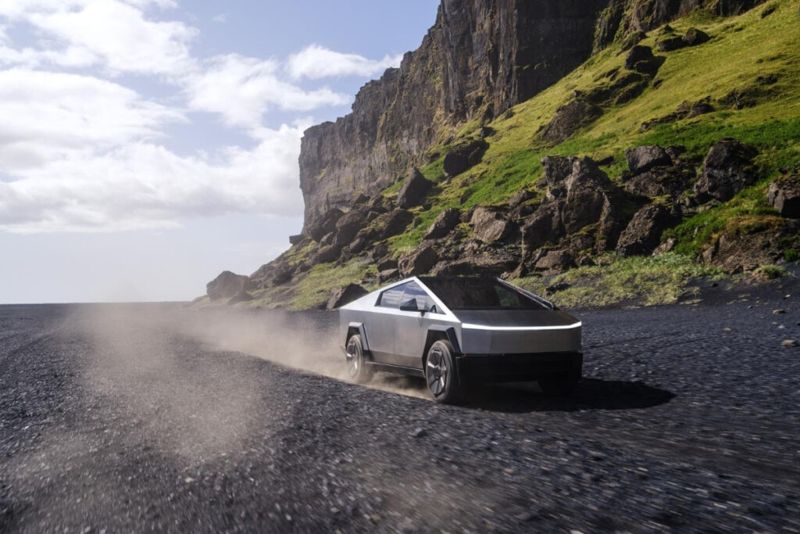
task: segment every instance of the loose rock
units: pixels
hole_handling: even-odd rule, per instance
[[[433,183],[424,177],[418,169],[414,168],[406,179],[398,195],[397,204],[400,208],[410,208],[421,204],[428,192],[432,188]]]

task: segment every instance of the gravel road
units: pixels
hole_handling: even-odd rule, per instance
[[[386,378],[369,389],[335,379],[340,368],[328,314],[229,313],[188,309],[177,305],[57,305],[0,307],[0,532],[375,532],[658,532],[800,532],[800,348],[782,348],[783,339],[800,339],[800,296],[786,298],[787,287],[736,293],[718,292],[696,305],[584,312],[586,377],[572,399],[545,399],[532,385],[483,388],[466,407],[439,406],[425,399],[419,381]]]

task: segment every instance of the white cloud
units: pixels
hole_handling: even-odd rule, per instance
[[[75,65],[68,56],[79,55],[82,59],[81,66],[98,63],[114,72],[128,72],[148,74],[175,75],[191,69],[193,65],[189,50],[189,44],[197,31],[181,22],[173,21],[164,22],[148,20],[142,10],[151,4],[163,7],[175,6],[174,2],[161,0],[143,0],[124,2],[117,0],[16,0],[0,4],[0,15],[12,21],[23,21],[30,24],[50,39],[57,39],[58,47],[51,42],[46,42],[45,52],[41,52],[34,58],[38,61],[46,60],[59,65]]]
[[[0,170],[8,173],[58,160],[70,152],[107,149],[132,141],[158,137],[164,124],[185,119],[180,112],[142,99],[136,92],[117,84],[89,76],[18,69],[0,71],[0,139]]]
[[[264,137],[253,150],[231,147],[214,159],[195,156],[181,157],[161,146],[149,143],[132,143],[104,154],[73,153],[61,160],[19,173],[17,180],[0,184],[0,229],[18,232],[65,231],[110,231],[173,226],[184,218],[213,216],[229,213],[254,213],[280,215],[297,215],[303,211],[298,182],[297,160],[302,132],[307,124],[260,130]]]
[[[302,131],[313,122],[309,119],[271,129],[264,124],[264,115],[273,109],[299,114],[322,107],[348,104],[352,98],[323,86],[309,88],[298,80],[350,75],[370,76],[400,61],[389,57],[377,61],[311,46],[283,61],[230,54],[203,59],[191,55],[190,45],[196,31],[182,22],[153,20],[148,10],[176,8],[175,0],[0,0],[0,68],[0,100],[0,232],[109,231],[174,226],[189,218],[238,213],[297,216],[303,213],[297,166]],[[227,147],[179,154],[169,148],[168,125],[189,121],[193,110],[218,114],[228,126],[245,129],[253,146]],[[170,104],[157,103],[108,77],[123,73],[157,76]],[[28,32],[24,47],[15,43],[17,25]]]
[[[143,9],[150,7],[151,5],[162,9],[174,8],[178,8],[178,2],[175,0],[122,0],[127,3]]]
[[[191,109],[219,113],[227,124],[252,128],[261,124],[263,115],[271,105],[289,111],[307,111],[324,106],[342,105],[350,102],[350,97],[325,88],[308,91],[280,79],[280,64],[272,60],[261,60],[231,54],[213,58],[207,64],[203,72],[186,78],[186,91]]]
[[[316,45],[310,45],[299,52],[290,56],[287,63],[287,69],[292,78],[297,79],[303,78],[316,79],[328,77],[353,76],[369,77],[380,74],[389,67],[395,67],[399,65],[402,59],[402,55],[392,56],[387,56],[379,60],[372,60],[356,54],[341,53]]]

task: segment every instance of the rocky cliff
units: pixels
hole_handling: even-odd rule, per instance
[[[683,14],[702,8],[721,15],[737,14],[755,5],[757,0],[442,0],[435,22],[416,51],[406,54],[399,69],[389,69],[379,80],[370,82],[358,92],[350,115],[311,128],[304,133],[300,161],[300,180],[305,202],[305,222],[312,223],[329,208],[348,206],[361,194],[371,195],[405,175],[410,166],[424,162],[427,149],[447,135],[451,127],[471,119],[488,120],[550,86],[586,60],[592,52],[616,40],[648,30]]]
[[[307,206],[303,235],[293,236],[291,249],[244,280],[230,275],[208,286],[211,299],[306,308],[326,304],[333,290],[354,282],[368,288],[407,275],[490,273],[514,279],[536,291],[558,291],[558,302],[592,304],[582,297],[609,296],[616,303],[638,290],[643,302],[675,302],[687,277],[724,273],[776,273],[774,266],[800,258],[800,153],[795,142],[800,136],[800,42],[795,38],[800,16],[794,0],[772,0],[758,9],[756,0],[692,0],[512,1],[443,0],[434,23],[419,49],[406,55],[400,67],[361,88],[349,116],[308,129],[302,141],[301,183]],[[624,277],[606,291],[595,290],[614,273]]]
[[[588,58],[591,53],[598,15],[609,0],[442,0],[435,22],[416,51],[406,54],[399,69],[389,69],[379,80],[368,83],[357,93],[351,115],[310,128],[303,137],[300,161],[300,179],[305,202],[305,219],[307,226],[330,208],[347,206],[361,194],[371,195],[405,175],[410,165],[420,163],[428,149],[451,127],[473,118],[488,120],[517,103],[527,99],[554,83]]]

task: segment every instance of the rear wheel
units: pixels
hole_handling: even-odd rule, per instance
[[[356,383],[362,384],[368,382],[372,377],[372,371],[366,363],[364,355],[364,351],[360,335],[354,334],[348,340],[346,347],[346,357],[348,378]]]
[[[544,394],[551,396],[566,396],[572,394],[581,378],[580,373],[572,373],[568,374],[539,380],[538,383]]]
[[[431,345],[426,357],[425,374],[427,386],[435,401],[444,404],[455,404],[463,401],[463,387],[460,381],[455,363],[454,351],[452,345],[447,340],[438,340]]]

